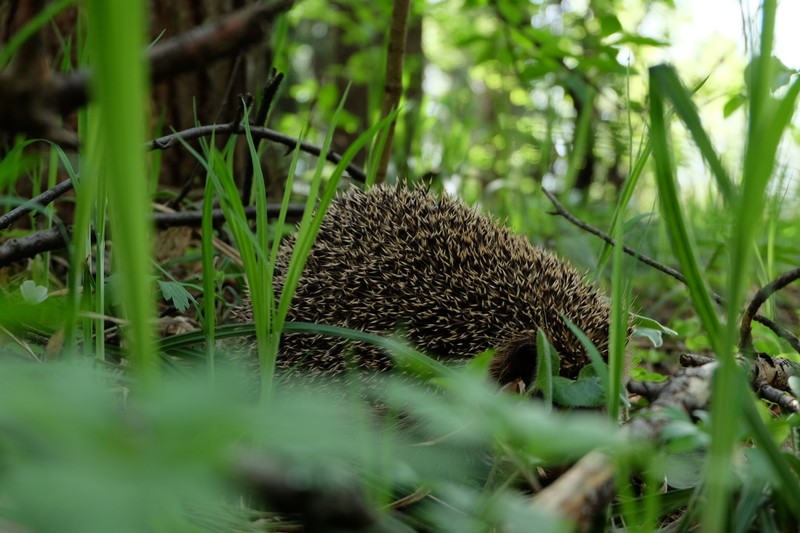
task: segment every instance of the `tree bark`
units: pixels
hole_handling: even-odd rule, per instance
[[[403,62],[404,58],[410,0],[395,0],[388,43],[388,47],[386,77],[384,87],[384,99],[381,116],[382,118],[387,116],[398,106],[402,93]],[[377,173],[376,182],[381,184],[385,179],[389,161],[396,120],[391,120]]]

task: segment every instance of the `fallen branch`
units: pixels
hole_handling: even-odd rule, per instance
[[[208,136],[219,134],[242,134],[246,131],[242,124],[220,124],[195,127],[168,135],[152,140],[145,145],[148,150],[164,150],[178,145],[180,140],[189,141]],[[13,209],[4,215],[0,216],[0,230],[10,227],[14,222],[36,209],[40,209],[52,202],[67,192],[73,189],[72,179],[68,179]],[[257,139],[266,139],[283,145],[292,150],[299,144],[301,151],[317,156],[321,154],[321,148],[315,145],[264,127],[250,126],[252,136]],[[351,163],[347,167],[348,176],[356,181],[363,183],[366,178],[364,171],[355,164]],[[325,159],[337,165],[343,156],[338,153],[329,151]]]
[[[33,257],[44,252],[60,250],[67,246],[72,233],[72,227],[54,227],[49,229],[36,232],[23,237],[8,239],[0,245],[0,267]],[[154,225],[161,229],[168,227],[179,226],[200,227],[202,219],[202,211],[192,211],[190,212],[164,213],[157,213],[152,216]],[[304,204],[289,204],[287,214],[287,221],[292,222],[299,220],[304,210]],[[268,204],[267,213],[269,218],[276,218],[280,212],[281,204]],[[216,209],[211,213],[215,224],[223,223],[225,215],[221,209]],[[256,214],[256,207],[250,206],[245,209],[246,218],[254,218]]]
[[[14,238],[8,239],[0,245],[0,268],[22,260],[33,257],[41,253],[62,249],[66,247],[72,232],[72,227],[53,227],[46,230],[38,231],[24,237]]]
[[[790,283],[800,278],[800,268],[796,268],[779,276],[758,290],[746,308],[741,320],[740,331],[739,350],[743,353],[754,353],[755,351],[752,341],[752,329],[751,322],[758,316],[757,312],[760,307],[770,296]],[[797,353],[800,353],[800,344],[794,337],[793,347]]]
[[[221,20],[199,27],[159,43],[145,53],[152,82],[156,83],[172,78],[181,73],[204,68],[216,60],[233,55],[265,38],[270,30],[271,22],[292,7],[294,0],[276,0],[271,2],[260,2],[234,12]],[[36,137],[51,138],[60,143],[72,145],[75,139],[59,125],[55,117],[65,115],[87,104],[90,98],[90,70],[85,69],[66,75],[49,73],[34,80],[26,77],[21,78],[13,72],[4,73],[0,79],[0,130],[11,134],[24,133]]]
[[[170,148],[182,141],[186,142],[213,135],[236,134],[245,134],[245,125],[238,124],[220,124],[199,126],[157,138],[147,143],[146,147],[151,150],[162,150]],[[254,139],[265,139],[286,146],[289,152],[299,145],[301,151],[318,157],[322,151],[320,147],[306,141],[302,141],[298,139],[264,127],[256,126],[248,126]],[[351,163],[346,168],[349,175],[353,180],[363,183],[366,179],[364,171],[356,165]],[[329,151],[325,159],[337,165],[343,156],[335,152]]]
[[[532,504],[572,521],[578,531],[590,531],[598,515],[605,510],[615,497],[614,468],[610,459],[605,453],[594,451],[584,456],[568,471],[562,475],[554,482],[533,497]]]
[[[25,202],[0,217],[0,230],[8,228],[17,220],[34,210],[43,208],[67,192],[73,189],[73,184],[71,179],[67,179],[52,188]]]
[[[615,495],[614,478],[616,470],[610,456],[604,452],[595,451],[586,455],[567,472],[533,497],[532,503],[570,520],[578,531],[590,531],[598,515],[604,511]],[[649,406],[639,411],[627,426],[628,435],[633,440],[648,443],[662,442],[664,428],[674,419],[676,410],[692,418],[694,411],[707,409],[711,396],[711,382],[717,363],[713,362],[700,367],[682,368],[667,382],[659,385],[657,394]]]

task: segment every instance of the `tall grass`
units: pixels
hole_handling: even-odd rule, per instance
[[[98,192],[108,191],[109,217],[114,239],[114,268],[121,274],[123,305],[128,324],[126,331],[135,370],[145,382],[153,380],[159,373],[154,340],[154,324],[155,312],[150,272],[151,242],[150,207],[144,150],[146,106],[148,92],[145,66],[142,54],[145,45],[144,1],[108,2],[101,0],[88,0],[86,4],[88,15],[88,45],[93,67],[92,85],[98,108],[97,122],[90,122],[90,138],[94,133],[102,142],[101,149],[93,159],[91,169],[96,175],[89,178],[99,183]],[[104,209],[104,198],[98,195],[97,210]]]
[[[266,190],[259,155],[249,129],[249,109],[244,114],[245,134],[254,170],[252,197],[256,203],[256,233],[252,233],[244,213],[244,206],[232,173],[233,138],[221,153],[215,149],[213,142],[204,142],[204,156],[183,142],[184,147],[194,155],[207,172],[204,225],[207,231],[210,227],[210,185],[219,199],[230,229],[240,253],[248,284],[250,303],[253,313],[261,373],[261,399],[268,401],[272,393],[276,362],[280,337],[294,292],[325,213],[336,193],[339,181],[357,153],[379,132],[383,131],[397,114],[397,110],[364,132],[348,147],[330,175],[324,180],[325,157],[329,150],[340,114],[347,96],[347,90],[331,119],[330,128],[324,140],[310,184],[304,214],[299,224],[294,246],[280,294],[275,294],[273,283],[274,268],[278,250],[278,238],[269,247],[266,205]],[[294,152],[277,225],[282,227],[290,199],[299,150],[299,143]],[[206,341],[214,341],[213,333],[208,333],[210,323],[206,317]],[[205,262],[209,264],[210,244],[203,245]],[[205,283],[206,299],[214,297],[208,293],[211,284]],[[214,275],[207,271],[205,276]],[[211,311],[207,305],[206,314]]]
[[[748,115],[745,151],[737,183],[730,179],[702,126],[696,110],[673,70],[664,66],[650,68],[651,124],[654,156],[662,213],[674,251],[686,276],[691,297],[719,360],[719,367],[714,382],[711,415],[711,442],[705,474],[708,502],[703,508],[703,528],[707,531],[725,531],[729,525],[734,478],[731,466],[739,429],[744,422],[769,459],[771,467],[783,484],[782,491],[800,498],[800,486],[758,415],[742,369],[737,366],[733,351],[737,338],[740,312],[748,286],[752,283],[754,240],[762,224],[767,188],[776,165],[776,155],[781,138],[794,112],[796,98],[800,89],[800,78],[794,81],[783,96],[771,94],[770,87],[774,77],[772,53],[776,7],[776,0],[765,0],[762,10],[760,46],[752,62],[751,76],[748,80]],[[720,320],[712,301],[704,272],[699,265],[696,245],[682,207],[671,156],[664,105],[668,100],[686,126],[715,179],[726,210],[731,211],[733,223],[728,235],[727,298],[724,321]]]
[[[56,15],[76,2],[76,0],[58,0],[51,3],[45,3],[44,7],[29,20],[22,28],[9,38],[0,50],[0,69],[2,69],[9,63],[20,48],[24,43],[34,36],[35,33],[51,22]],[[11,8],[5,5],[5,9],[11,9]]]

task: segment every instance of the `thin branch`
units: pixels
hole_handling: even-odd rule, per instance
[[[17,220],[36,209],[41,209],[55,200],[67,192],[73,189],[72,179],[68,179],[58,184],[52,188],[25,202],[0,217],[0,230],[8,228]]]
[[[184,211],[186,212],[164,213],[158,213],[153,215],[153,221],[156,228],[163,229],[169,227],[181,226],[190,227],[200,227],[202,222],[202,211]],[[288,222],[296,222],[302,217],[305,208],[305,204],[289,204],[286,217]],[[267,206],[267,214],[268,218],[275,218],[280,214],[281,204],[277,203],[269,203]],[[212,219],[215,225],[222,223],[225,219],[224,213],[222,209],[214,209],[212,212]],[[249,206],[245,208],[246,218],[251,219],[256,217],[257,213],[255,206]]]
[[[715,359],[704,355],[688,353],[684,353],[679,356],[679,361],[681,366],[689,368],[690,367],[699,367],[711,363],[715,361]]]
[[[49,229],[36,232],[22,237],[9,239],[0,244],[0,267],[33,257],[44,252],[59,250],[66,247],[71,236],[72,227],[54,227]],[[166,213],[153,214],[152,218],[155,226],[162,229],[168,227],[179,226],[200,227],[202,219],[202,211],[192,211],[190,212]],[[287,221],[298,221],[302,215],[304,210],[304,204],[289,204],[287,214]],[[276,218],[280,212],[281,204],[268,204],[267,213],[269,218]],[[216,209],[211,212],[215,225],[224,222],[224,212],[220,209]],[[253,205],[245,209],[245,215],[250,219],[256,217],[256,209]]]
[[[615,240],[605,233],[591,226],[580,220],[566,210],[563,206],[551,192],[543,187],[542,191],[553,204],[556,210],[555,214],[562,216],[574,225],[593,235],[598,237],[610,245],[615,246]],[[680,272],[672,268],[662,264],[649,257],[634,250],[626,245],[623,245],[624,252],[642,262],[672,277],[685,285],[687,280]],[[719,305],[724,305],[724,298],[713,292],[712,297]]]
[[[244,133],[244,125],[220,124],[192,128],[155,139],[146,144],[146,148],[152,150],[158,149],[163,150],[176,146],[181,138],[188,141],[215,134]],[[0,230],[8,228],[17,220],[31,211],[49,204],[67,192],[73,189],[72,179],[67,179],[50,189],[15,208],[4,215],[0,216]],[[292,150],[299,142],[301,151],[318,156],[322,150],[317,146],[263,127],[250,126],[251,131],[254,138],[263,138],[283,145]],[[356,165],[351,163],[346,167],[351,179],[363,183],[366,179],[364,171]],[[342,156],[335,152],[328,152],[326,159],[333,163],[338,163]]]
[[[753,353],[754,351],[752,340],[752,328],[751,324],[758,310],[761,306],[770,296],[790,283],[800,278],[800,268],[796,268],[779,276],[758,290],[751,300],[744,313],[741,320],[739,350],[743,353]]]
[[[262,40],[266,35],[272,21],[292,7],[294,0],[278,0],[273,2],[259,2],[249,7],[241,9],[217,21],[195,28],[175,37],[160,42],[147,52],[146,56],[150,66],[151,80],[154,84],[174,77],[179,74],[204,68],[216,60],[233,55]],[[83,106],[88,102],[89,71],[81,70],[71,75],[58,78],[53,88],[53,97],[59,111],[63,114]]]
[[[240,124],[215,124],[195,127],[155,139],[145,145],[150,150],[163,150],[179,143],[179,139],[190,141],[203,137],[222,134],[245,134],[245,127]],[[295,138],[264,127],[254,126],[249,126],[252,136],[259,139],[265,139],[286,146],[290,152],[299,144],[301,151],[317,156],[321,153],[320,147],[306,141],[301,141]],[[346,169],[352,179],[362,183],[367,179],[363,170],[356,165],[350,163]],[[337,165],[343,156],[335,152],[328,152],[325,159]]]
[[[578,219],[566,210],[549,190],[542,188],[543,192],[553,204],[556,210],[555,214],[560,215],[576,226],[600,238],[614,247],[615,241],[610,236]],[[777,323],[761,315],[751,315],[752,319],[761,323],[770,329],[777,335],[787,341],[797,353],[800,353],[800,340],[785,328]],[[676,270],[661,264],[645,255],[638,252],[623,244],[623,250],[641,262],[650,266],[672,277],[685,285],[686,281],[685,277]],[[725,305],[725,299],[712,291],[711,296],[718,305]],[[754,299],[750,306],[756,305],[751,313],[755,313],[763,301],[756,304]],[[740,348],[750,342],[740,336]],[[789,276],[791,272],[783,276]],[[767,294],[764,299],[770,295]]]
[[[752,319],[767,327],[780,337],[789,343],[796,353],[800,354],[800,340],[788,330],[779,324],[762,315],[757,315]]]
[[[243,62],[243,56],[240,52],[236,57],[224,92],[215,118],[212,122],[219,123],[226,114],[225,112],[230,105],[237,78],[240,74]],[[201,167],[200,161],[194,159],[192,168],[184,184],[178,194],[166,204],[171,208],[177,208],[190,192]]]
[[[262,98],[255,119],[253,123],[258,126],[263,126],[266,122],[268,115],[281,84],[284,78],[284,74],[273,69],[269,77],[266,81],[262,90]]]

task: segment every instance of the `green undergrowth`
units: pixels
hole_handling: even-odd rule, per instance
[[[326,391],[276,388],[271,405],[241,400],[240,380],[221,370],[213,380],[203,374],[163,376],[161,387],[140,395],[122,376],[87,362],[61,363],[45,366],[5,362],[0,389],[0,416],[4,429],[0,441],[4,454],[0,491],[3,495],[2,516],[42,531],[253,531],[248,519],[254,515],[269,516],[254,491],[242,498],[239,487],[250,473],[247,468],[276,468],[279,474],[303,480],[305,490],[347,490],[377,509],[423,486],[443,499],[429,500],[398,514],[385,509],[377,515],[382,522],[428,523],[438,531],[477,531],[499,522],[520,527],[535,520],[550,531],[563,530],[555,519],[530,506],[512,487],[522,478],[536,475],[536,467],[577,458],[593,449],[605,449],[623,460],[633,452],[613,425],[598,413],[552,414],[537,404],[511,395],[497,395],[472,367],[438,376],[439,393],[390,378],[380,384],[383,416],[373,414],[346,383]],[[488,482],[487,459],[495,453],[507,460],[497,464]]]
[[[771,434],[748,385],[745,370],[735,360],[739,331],[739,316],[755,276],[757,243],[762,243],[766,207],[770,201],[769,186],[779,173],[778,148],[793,115],[800,86],[799,78],[776,83],[780,75],[772,55],[777,2],[767,1],[763,5],[758,46],[745,75],[748,95],[745,153],[734,174],[723,164],[699,118],[696,107],[673,69],[664,65],[650,68],[650,113],[652,141],[660,208],[671,247],[686,278],[692,304],[719,364],[715,377],[710,415],[710,441],[702,448],[709,453],[704,461],[702,493],[708,500],[699,512],[705,531],[726,531],[736,523],[731,520],[746,512],[755,513],[745,491],[754,480],[737,476],[731,465],[740,453],[743,438],[753,439],[757,446],[750,451],[767,463],[777,489],[772,492],[778,509],[800,498],[800,489],[796,469],[796,456],[781,450]],[[718,209],[728,214],[722,229],[725,259],[725,304],[721,313],[713,302],[708,279],[677,183],[668,124],[665,120],[665,105],[671,105],[676,115],[685,126],[709,170],[719,198]],[[744,358],[752,358],[754,353],[743,353]],[[775,255],[767,249],[767,258]],[[765,256],[757,257],[763,265]]]

